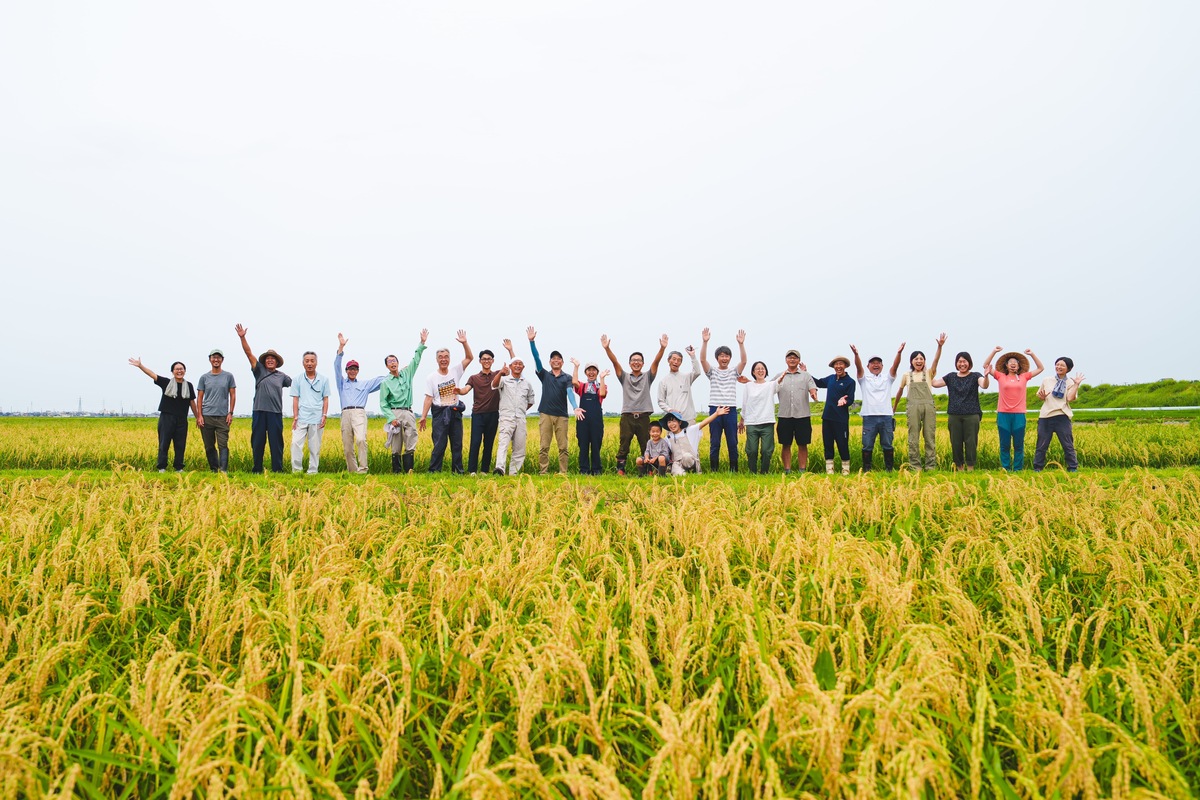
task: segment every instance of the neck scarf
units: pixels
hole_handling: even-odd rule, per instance
[[[177,397],[187,400],[191,399],[190,385],[185,381],[181,383],[172,377],[164,391],[164,396],[174,399]],[[182,387],[181,391],[179,387]]]
[[[1066,377],[1057,379],[1052,393],[1054,397],[1061,399],[1065,397],[1067,382]]]

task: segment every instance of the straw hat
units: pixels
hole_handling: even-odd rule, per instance
[[[269,356],[276,358],[276,369],[281,368],[284,362],[284,358],[273,349],[268,349],[268,350],[260,354],[257,360],[265,365],[265,359]]]
[[[834,368],[836,363],[841,360],[845,364],[847,368],[852,364],[851,359],[843,355],[839,355],[830,361],[828,365],[830,368]]]
[[[1001,355],[997,362],[997,369],[1003,374],[1007,374],[1007,364],[1008,360],[1014,358],[1018,360],[1019,366],[1019,374],[1028,373],[1031,366],[1029,360],[1024,354],[1015,351],[1011,351]]]

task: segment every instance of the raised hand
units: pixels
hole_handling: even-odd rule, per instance
[[[1084,379],[1084,373],[1078,371],[1073,378],[1074,382],[1077,386],[1081,385]]]
[[[598,375],[598,381],[602,381],[610,374],[611,370],[606,369]]]
[[[664,333],[660,337],[659,343],[661,348],[665,349],[668,345],[669,339],[668,335]]]
[[[143,366],[140,357],[132,357],[128,359],[128,363],[140,369],[144,367]]]
[[[998,353],[1002,352],[1002,347],[998,346],[997,346],[993,348],[992,354],[993,356]]]
[[[427,342],[428,334],[428,330],[423,328],[420,333],[420,340],[423,345]]]
[[[235,325],[235,330],[239,338],[244,338],[249,330],[239,323]]]
[[[506,361],[499,371],[499,375],[506,376],[510,374],[510,370],[507,362]]]
[[[506,338],[502,340],[502,344],[508,353],[511,358],[515,357],[511,339]]]
[[[345,347],[349,340],[340,332],[338,334],[339,347],[339,351]]]
[[[939,348],[943,346],[947,339],[947,334],[943,331],[935,340]]]
[[[458,329],[456,337],[456,341],[460,343],[465,345],[467,342],[467,335],[464,329]]]
[[[685,351],[689,356],[694,355],[695,351],[695,350],[694,346],[690,345],[689,344],[685,350]]]
[[[1033,352],[1030,348],[1026,348],[1023,352],[1028,356],[1033,356]]]
[[[534,341],[537,334],[536,329],[532,326],[528,326],[526,330],[527,336],[529,341]]]
[[[858,355],[858,350],[856,346],[857,345],[851,344],[849,346],[851,351],[856,355]]]
[[[746,336],[745,330],[739,329],[736,336],[736,341],[740,344],[744,344]]]
[[[897,351],[902,354],[906,346],[906,342],[902,342],[899,347]]]
[[[578,368],[580,366],[580,362],[577,358],[571,357],[570,361],[574,367]]]
[[[798,363],[798,369],[801,371],[807,372],[807,368],[806,364],[802,361]]]
[[[705,327],[702,331],[702,342],[708,342],[711,337],[711,333],[709,328]]]
[[[601,335],[600,341],[602,348],[608,350],[611,340],[607,335]]]

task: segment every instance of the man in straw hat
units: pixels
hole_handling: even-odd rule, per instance
[[[835,370],[832,375],[814,380],[816,385],[827,390],[822,416],[822,433],[827,475],[834,473],[834,453],[835,445],[841,461],[841,471],[844,476],[850,473],[849,428],[849,409],[855,398],[855,382],[846,372],[850,364],[850,359],[843,355],[837,355],[828,365]]]
[[[993,373],[998,385],[997,414],[1001,465],[1004,470],[1022,471],[1024,462],[1024,448],[1027,418],[1027,386],[1030,380],[1044,372],[1044,366],[1030,348],[1023,353],[1012,351],[1002,354]],[[1030,357],[1035,362],[1037,369],[1030,372]]]
[[[283,472],[283,425],[282,421],[283,389],[291,386],[291,377],[280,371],[284,358],[271,348],[255,357],[246,337],[248,329],[239,323],[235,327],[243,350],[251,366],[255,382],[255,394],[252,406],[252,434],[253,472],[259,474],[263,472],[264,448],[269,442],[272,472]]]

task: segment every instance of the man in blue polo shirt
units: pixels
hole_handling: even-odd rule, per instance
[[[292,384],[290,393],[293,400],[292,451],[292,472],[297,473],[303,471],[303,451],[306,440],[309,448],[309,463],[308,474],[318,473],[322,438],[327,416],[330,393],[329,380],[316,372],[317,354],[312,351],[305,351],[302,360],[304,371]]]
[[[370,394],[378,390],[387,376],[380,376],[364,381],[358,381],[359,365],[355,359],[346,363],[346,375],[342,375],[342,358],[348,339],[338,332],[339,347],[336,354],[334,367],[341,408],[341,429],[345,459],[349,472],[363,474],[368,473],[367,422],[366,404]],[[356,446],[360,456],[356,459],[355,452]]]

